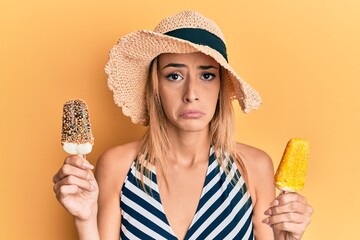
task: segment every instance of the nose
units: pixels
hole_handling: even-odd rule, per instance
[[[190,102],[198,101],[199,99],[198,88],[196,78],[193,77],[187,81],[185,86],[183,100],[185,102],[192,103]]]

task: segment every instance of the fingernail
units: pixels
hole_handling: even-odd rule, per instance
[[[271,215],[271,209],[269,209],[265,211],[264,214],[267,215]]]
[[[90,185],[90,191],[95,191],[96,189],[95,185],[91,184]]]
[[[93,180],[94,179],[93,175],[92,175],[89,173],[88,172],[86,179],[89,180]]]
[[[278,200],[274,200],[270,205],[271,207],[278,206],[279,205],[279,201]]]
[[[89,163],[88,161],[84,160],[83,165],[85,168],[94,169],[94,166]]]
[[[262,223],[267,224],[269,224],[269,219],[267,218],[265,219],[264,220],[263,218]]]

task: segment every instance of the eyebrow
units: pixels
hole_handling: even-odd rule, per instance
[[[169,67],[182,68],[187,66],[185,64],[171,63],[169,64],[168,64],[161,69],[164,69]]]
[[[200,66],[199,68],[204,70],[211,69],[211,68],[218,69],[218,68],[212,65],[208,65],[206,66]]]
[[[164,69],[170,67],[181,68],[188,67],[184,64],[175,63],[171,63],[169,64],[168,64],[161,69]],[[212,65],[206,65],[204,66],[202,65],[197,68],[204,70],[210,69],[212,68],[216,69],[218,68]]]

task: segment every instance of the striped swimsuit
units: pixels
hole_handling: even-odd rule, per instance
[[[227,166],[230,175],[226,175],[216,159],[213,149],[211,147],[207,172],[200,200],[195,214],[184,239],[245,239],[254,239],[252,219],[252,205],[250,196],[246,188],[244,181],[239,172],[235,163],[232,159],[227,158]],[[124,240],[129,239],[133,240],[138,239],[159,239],[173,240],[177,239],[168,222],[161,201],[158,188],[155,169],[150,170],[152,179],[144,177],[145,186],[148,191],[144,191],[139,178],[139,173],[134,161],[131,167],[122,187],[120,200],[121,214],[122,218],[121,223],[120,239]],[[230,178],[237,180],[236,185]]]

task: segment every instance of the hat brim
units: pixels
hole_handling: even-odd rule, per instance
[[[240,77],[236,73],[221,54],[215,50],[207,46],[192,43],[188,41],[151,31],[141,30],[126,35],[120,39],[114,47],[110,50],[109,59],[105,67],[105,71],[108,76],[108,86],[113,93],[114,100],[117,105],[122,108],[124,115],[130,117],[133,123],[139,123],[145,125],[148,123],[148,117],[145,99],[145,93],[146,81],[151,61],[156,57],[163,53],[184,53],[201,52],[210,56],[218,62],[225,71],[225,77],[230,84],[230,95],[238,100],[242,110],[246,113],[252,110],[259,108],[262,102],[259,93]]]

